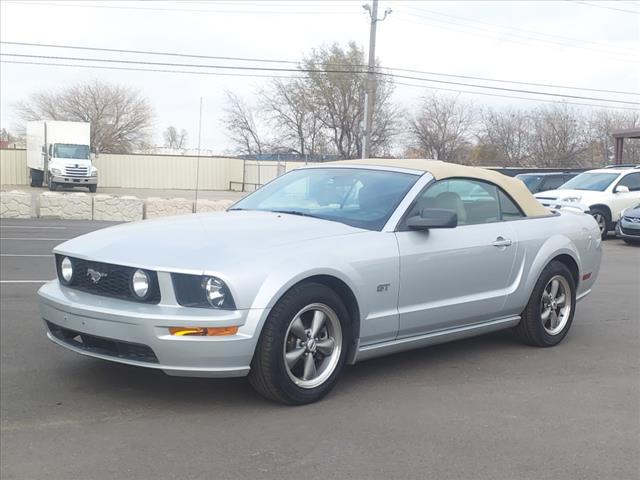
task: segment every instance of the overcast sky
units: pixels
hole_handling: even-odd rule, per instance
[[[387,7],[394,11],[378,25],[376,54],[383,66],[452,74],[640,93],[640,2],[554,1],[517,2],[475,1],[380,1],[380,16]],[[0,32],[1,41],[41,43],[224,56],[297,60],[315,46],[337,42],[344,44],[352,40],[367,48],[370,23],[360,1],[285,0],[92,2],[66,0],[20,1],[2,0]],[[255,78],[104,70],[2,63],[0,75],[0,121],[3,127],[14,127],[13,104],[35,91],[56,89],[95,78],[139,88],[151,101],[156,112],[155,142],[161,144],[161,131],[170,125],[189,130],[191,147],[197,143],[199,99],[203,97],[202,147],[222,154],[230,145],[220,126],[225,89],[247,98],[269,79]],[[196,63],[194,59],[23,47],[1,44],[1,53],[111,58],[163,62]],[[632,101],[640,100],[638,96],[596,92],[565,90],[467,80],[472,83]],[[464,97],[481,106],[535,106],[541,103],[464,93]],[[426,92],[425,87],[396,86],[396,100],[408,109]],[[442,84],[429,84],[435,87],[469,90],[478,89]],[[3,56],[3,60],[48,61],[38,60]],[[457,80],[445,77],[431,77],[443,80]],[[219,64],[243,64],[215,61]]]

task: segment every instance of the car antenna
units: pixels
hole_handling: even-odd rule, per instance
[[[197,213],[198,194],[199,182],[200,156],[201,158],[201,137],[202,117],[203,99],[204,98],[200,97],[199,110],[198,138],[198,150],[196,170],[195,200],[193,207],[193,213]]]

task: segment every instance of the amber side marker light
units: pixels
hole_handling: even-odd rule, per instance
[[[170,327],[169,330],[171,335],[178,336],[222,336],[235,335],[238,330],[238,326],[233,326],[229,327],[218,327],[214,328],[200,327]]]

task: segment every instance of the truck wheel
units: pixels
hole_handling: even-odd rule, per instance
[[[515,327],[515,331],[524,343],[534,346],[543,347],[549,347],[554,346],[561,342],[568,332],[571,326],[575,312],[576,300],[576,292],[575,281],[571,272],[563,263],[553,260],[542,272],[534,288],[529,301],[521,316],[520,323]]]
[[[30,186],[33,187],[42,187],[43,181],[43,173],[40,171],[34,169],[30,169]]]
[[[299,405],[317,401],[327,394],[336,384],[346,358],[346,353],[349,342],[349,314],[339,296],[325,285],[309,282],[305,282],[292,289],[279,300],[270,313],[263,328],[254,356],[249,374],[249,381],[258,392],[267,398],[284,404]]]
[[[89,188],[89,192],[94,193],[97,191],[97,185],[89,185],[88,188]]]
[[[58,184],[50,179],[49,178],[48,187],[50,191],[56,191],[58,186]]]

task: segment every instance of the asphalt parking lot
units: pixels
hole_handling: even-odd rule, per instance
[[[572,330],[560,347],[540,350],[519,344],[509,331],[373,360],[348,367],[336,389],[319,404],[292,408],[269,403],[256,395],[244,379],[211,380],[168,377],[162,373],[80,357],[47,341],[34,296],[42,281],[55,277],[51,248],[66,239],[109,225],[104,222],[3,220],[0,227],[1,279],[0,325],[1,383],[0,393],[1,475],[2,479],[233,479],[237,478],[376,479],[396,478],[445,479],[638,479],[640,472],[640,249],[613,238],[605,242],[601,275],[593,293],[579,304]]]

